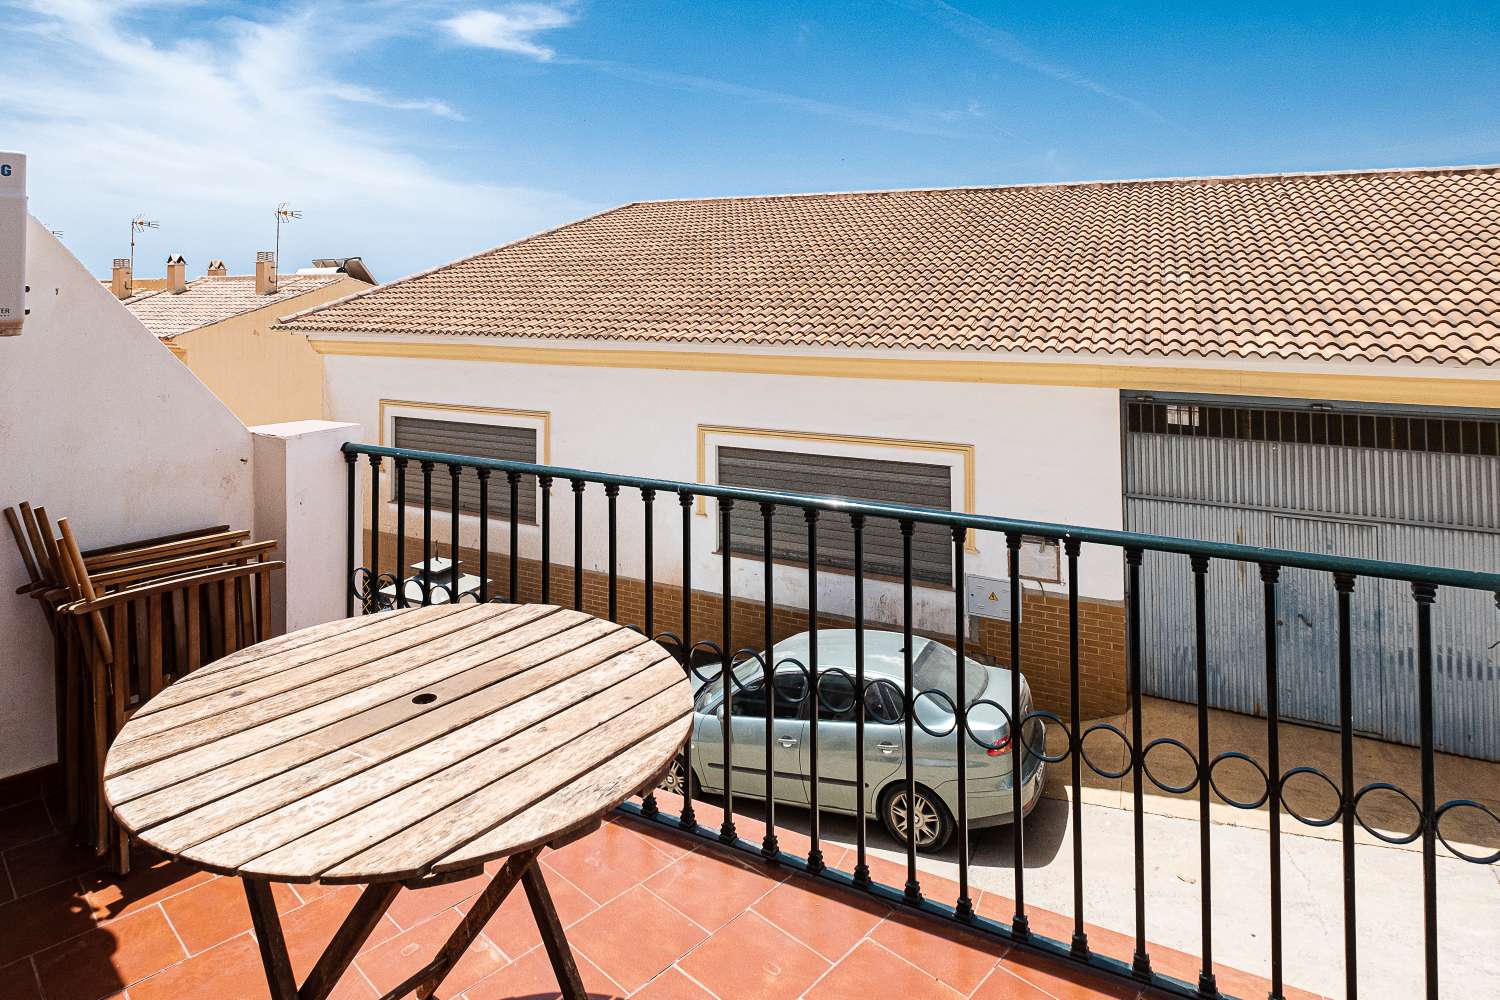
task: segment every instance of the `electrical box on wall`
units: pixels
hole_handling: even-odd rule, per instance
[[[26,310],[25,303],[26,286],[25,281],[27,219],[25,176],[25,154],[0,151],[0,336],[20,335]]]

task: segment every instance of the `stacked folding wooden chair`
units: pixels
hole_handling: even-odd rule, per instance
[[[248,533],[220,526],[84,552],[67,518],[58,520],[55,531],[45,508],[21,504],[19,513],[7,507],[4,514],[21,552],[30,582],[21,589],[37,601],[54,634],[58,695],[58,741],[69,818],[80,838],[123,873],[129,866],[128,838],[111,819],[101,791],[105,755],[111,741],[138,707],[165,687],[203,665],[270,636],[270,574],[285,564],[268,559],[276,541],[251,542]]]

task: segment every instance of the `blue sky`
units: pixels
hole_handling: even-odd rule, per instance
[[[284,270],[318,256],[363,255],[381,279],[393,278],[624,202],[644,198],[1500,162],[1500,11],[1480,5],[1268,4],[1015,4],[956,0],[864,0],[842,3],[574,2],[482,3],[429,0],[254,4],[223,0],[0,0],[0,146],[31,154],[31,208],[97,274],[127,251],[128,220],[139,211],[162,224],[139,239],[140,273],[158,274],[167,252],[186,253],[193,276],[215,255],[242,272],[273,239],[273,207],[285,200],[306,214],[283,233]]]

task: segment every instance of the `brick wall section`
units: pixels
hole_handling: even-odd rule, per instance
[[[1121,603],[1084,599],[1079,604],[1080,714],[1085,720],[1118,714],[1126,709],[1125,616]],[[1031,686],[1037,707],[1067,718],[1070,692],[1067,597],[1028,589],[1022,596],[1021,667]],[[758,600],[735,598],[731,601],[731,635],[734,649],[763,649],[763,604]],[[722,601],[717,594],[693,590],[691,611],[694,641],[722,641]],[[967,652],[985,654],[1000,664],[1010,663],[1010,622],[978,619],[978,640],[968,642]],[[682,588],[658,582],[655,586],[652,631],[682,634]],[[645,582],[620,576],[616,586],[617,620],[642,627],[645,620]],[[600,617],[609,617],[608,573],[585,570],[582,583],[582,610]],[[574,576],[572,565],[554,562],[550,571],[549,601],[568,607],[573,606]],[[534,602],[542,600],[540,561],[522,558],[517,565],[519,601]],[[777,607],[772,615],[775,642],[808,629],[805,609]],[[508,596],[510,559],[504,552],[489,555],[490,597]],[[380,547],[381,572],[395,572],[395,534],[382,531]],[[475,573],[480,562],[477,550],[460,547],[463,571]],[[852,619],[820,613],[821,627],[852,627]],[[421,542],[408,539],[405,553],[407,566],[421,559]],[[952,634],[921,632],[952,646]],[[449,546],[434,542],[433,556],[447,556]],[[554,558],[572,553],[553,552]]]

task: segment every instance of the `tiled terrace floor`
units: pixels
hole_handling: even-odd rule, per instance
[[[617,817],[587,838],[544,856],[547,877],[586,984],[594,996],[660,998],[958,998],[1136,997],[1135,987],[1093,980],[1078,970],[892,910],[864,897],[768,867],[630,818]],[[91,854],[68,846],[43,800],[11,801],[0,812],[0,1000],[259,998],[267,994],[242,890],[235,879],[214,877],[172,862],[143,863],[123,881],[99,870]],[[369,1000],[388,990],[430,958],[482,884],[477,879],[400,895],[334,996],[340,1000]],[[554,981],[521,892],[509,899],[450,977],[440,996],[448,1000],[556,996]],[[277,888],[293,964],[304,975],[359,893],[354,887],[297,886]],[[843,848],[834,848],[830,863],[845,868]],[[716,821],[712,808],[700,805],[700,820]],[[900,873],[875,871],[889,882]]]

